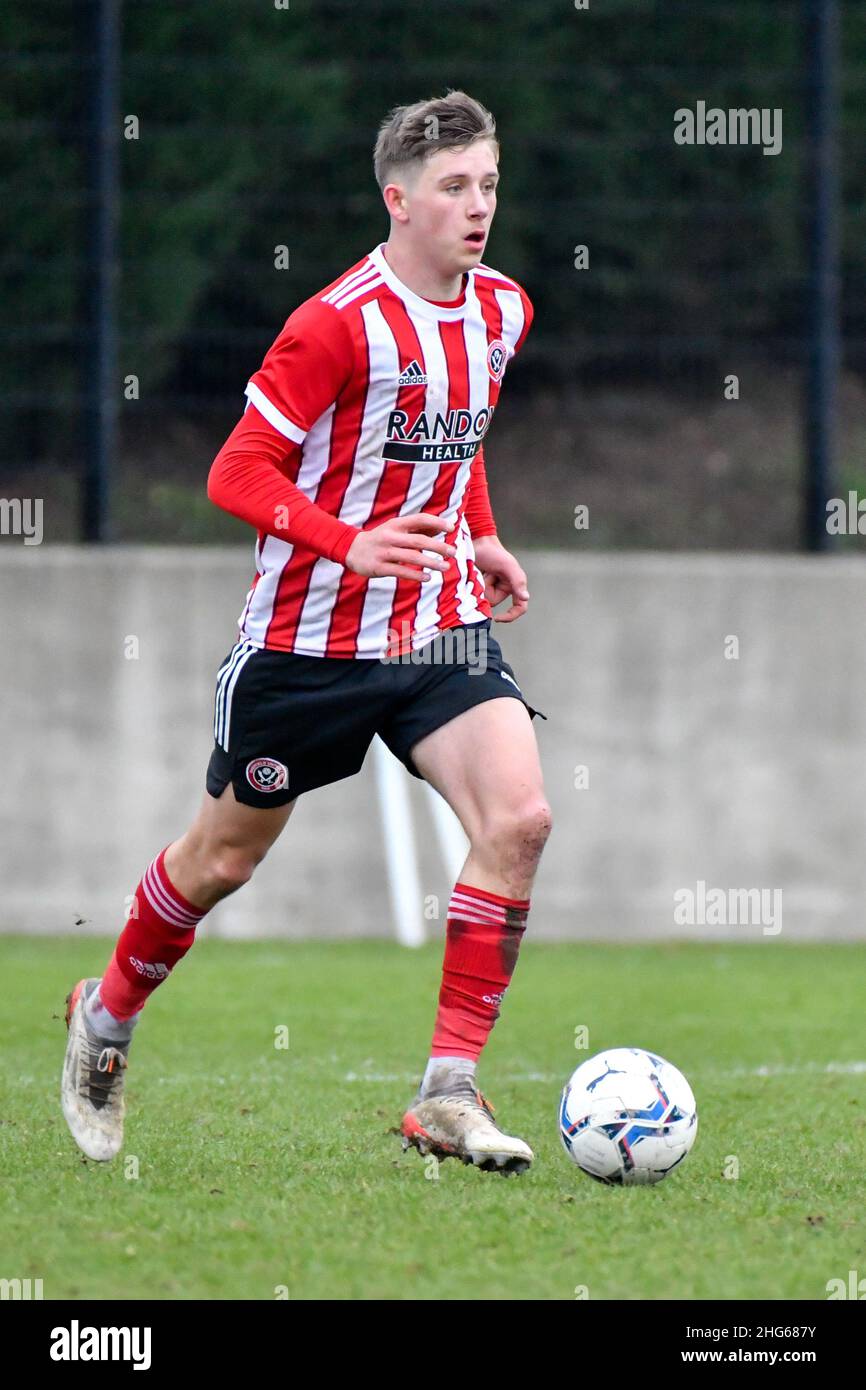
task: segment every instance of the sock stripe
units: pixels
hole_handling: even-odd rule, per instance
[[[493,927],[504,926],[504,921],[494,920],[477,916],[473,913],[464,909],[449,912],[449,917],[455,919],[465,922],[483,926]]]
[[[161,885],[170,895],[172,899],[181,910],[190,914],[198,920],[205,915],[209,909],[204,909],[189,900],[176,888],[168,877],[165,865],[165,856],[172,843],[166,845],[157,857],[157,866]]]
[[[454,891],[474,896],[489,904],[499,904],[519,908],[530,908],[530,899],[517,899],[493,893],[477,887],[457,882]]]
[[[459,884],[452,893],[448,909],[448,916],[481,925],[498,926],[506,926],[510,914],[513,921],[514,913],[528,914],[529,900],[504,899],[502,903],[488,901],[475,895],[475,890],[460,889]]]
[[[183,928],[195,926],[205,914],[205,910],[194,909],[176,891],[166,875],[163,863],[164,850],[148,866],[142,881],[142,888],[152,908],[159,916],[173,925]]]
[[[453,895],[448,907],[448,916],[487,925],[503,925],[505,921],[505,908],[488,911],[477,905],[473,899],[463,899],[456,895]]]
[[[158,917],[178,927],[184,928],[194,925],[198,919],[183,913],[173,905],[172,901],[162,889],[158,879],[149,866],[142,880],[142,888],[151,907]]]
[[[496,908],[492,902],[481,902],[476,898],[470,898],[466,892],[451,892],[449,906],[456,908],[469,908],[475,912],[480,912],[482,917],[489,917],[499,923],[505,915],[505,908]]]

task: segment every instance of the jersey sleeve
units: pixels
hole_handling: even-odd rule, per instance
[[[258,531],[303,546],[342,565],[359,529],[335,517],[310,500],[284,472],[286,460],[299,453],[298,446],[290,443],[254,406],[250,405],[214,460],[208,478],[207,495],[214,504],[254,526]]]
[[[245,393],[251,405],[286,439],[301,445],[312,425],[333,404],[352,377],[354,366],[354,350],[350,332],[342,313],[321,300],[310,300],[300,306],[289,318],[265,357],[262,366],[250,379]]]
[[[487,535],[495,535],[497,529],[490,504],[483,449],[481,445],[472,462],[464,512],[471,536],[474,540]]]
[[[520,298],[524,316],[524,322],[510,355],[511,359],[520,351],[528,335],[534,319],[534,307],[527,293],[522,287],[518,286],[520,293]]]

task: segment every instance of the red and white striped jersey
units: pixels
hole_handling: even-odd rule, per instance
[[[421,647],[447,628],[491,617],[464,509],[471,464],[491,423],[507,361],[521,348],[533,320],[533,306],[521,285],[483,264],[467,272],[463,296],[449,306],[426,300],[402,284],[386,261],[381,244],[293,312],[245,390],[248,402],[291,447],[280,469],[318,507],[351,526],[367,530],[399,515],[420,512],[446,515],[452,527],[444,538],[457,548],[446,573],[434,570],[426,583],[390,577],[362,577],[336,561],[262,530],[256,546],[256,575],[239,622],[241,635],[257,646],[312,656],[372,658]]]

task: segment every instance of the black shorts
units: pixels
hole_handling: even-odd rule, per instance
[[[490,635],[491,618],[478,623],[451,628],[414,653],[414,661],[308,656],[258,648],[243,639],[229,652],[217,676],[214,717],[215,745],[207,771],[206,790],[217,799],[231,779],[237,800],[253,807],[283,806],[300,794],[359,773],[373,737],[378,734],[414,777],[420,777],[409,753],[415,743],[463,711],[494,697],[520,698],[533,718],[538,712],[526,702],[496,639]]]

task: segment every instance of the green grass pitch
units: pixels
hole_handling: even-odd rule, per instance
[[[111,941],[0,937],[2,1082],[0,1114],[0,1277],[43,1279],[44,1298],[274,1299],[282,1289],[290,1299],[571,1299],[584,1287],[590,1299],[826,1299],[826,1281],[866,1269],[863,1187],[866,1164],[866,1041],[862,999],[866,946],[781,944],[544,945],[528,939],[478,1075],[505,1128],[528,1139],[537,1154],[532,1171],[511,1179],[402,1152],[394,1132],[426,1060],[439,982],[441,942],[412,953],[386,941],[282,944],[200,941],[149,1004],[131,1045],[125,1149],[111,1165],[86,1161],[67,1132],[58,1101],[65,994],[81,975],[102,973]],[[700,1130],[691,1156],[655,1188],[608,1188],[582,1175],[565,1156],[555,1126],[559,1091],[573,1068],[593,1052],[615,1045],[645,1045],[684,1070],[697,1096]],[[589,1051],[575,1051],[575,1027],[589,1028]],[[274,1046],[280,1027],[288,1028],[288,1048]]]

